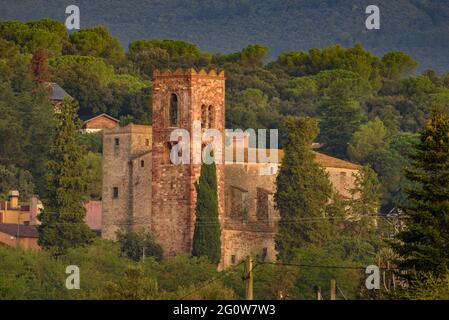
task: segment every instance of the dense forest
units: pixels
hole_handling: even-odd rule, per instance
[[[364,0],[260,0],[256,1],[244,0],[133,0],[123,1],[119,0],[101,1],[79,0],[75,2],[81,9],[81,28],[105,25],[125,46],[137,39],[155,38],[183,40],[197,44],[202,50],[213,52],[231,53],[236,51],[250,43],[260,43],[270,48],[269,59],[274,60],[281,52],[305,50],[316,47],[325,47],[337,43],[349,48],[358,42],[375,54],[382,55],[390,51],[404,51],[420,62],[420,70],[433,69],[441,73],[447,71],[449,64],[449,8],[446,0],[379,0],[374,3]],[[32,21],[47,17],[62,21],[66,19],[65,8],[70,4],[61,0],[4,0],[0,16],[0,21],[9,20]],[[381,18],[380,30],[369,31],[365,28],[366,6],[375,4],[380,8]]]
[[[0,247],[0,298],[102,298],[106,299],[243,298],[242,265],[220,274],[210,258],[182,256],[161,260],[161,249],[149,234],[129,233],[120,234],[118,244],[95,238],[81,221],[83,217],[82,199],[101,197],[101,136],[78,133],[79,120],[104,112],[120,119],[121,126],[130,122],[151,124],[151,75],[154,69],[197,68],[226,70],[226,128],[280,128],[286,161],[278,177],[276,200],[283,222],[302,217],[301,223],[282,223],[276,242],[280,262],[348,266],[343,268],[300,269],[283,265],[260,264],[255,275],[256,299],[313,299],[315,286],[328,287],[330,279],[338,279],[340,289],[347,298],[447,298],[447,225],[440,213],[447,209],[447,190],[449,111],[449,73],[438,75],[432,69],[417,75],[418,62],[403,52],[394,51],[378,57],[358,44],[346,49],[337,44],[320,49],[284,52],[267,64],[268,47],[258,44],[251,44],[234,53],[211,53],[200,50],[196,44],[181,41],[156,39],[132,41],[126,52],[120,42],[104,27],[87,28],[69,35],[61,22],[46,19],[27,23],[8,21],[0,23],[0,191],[2,198],[9,190],[18,188],[23,198],[37,192],[48,204],[40,217],[45,221],[38,230],[45,235],[42,252],[31,252]],[[425,246],[419,249],[421,270],[433,272],[441,278],[421,281],[416,291],[407,292],[408,296],[394,295],[391,291],[391,271],[384,279],[384,288],[374,296],[363,288],[364,266],[374,263],[390,268],[398,253],[403,257],[401,267],[410,270],[417,249],[412,240],[424,231],[431,236]],[[364,179],[357,179],[353,193],[360,194],[346,202],[332,194],[332,189],[324,171],[312,160],[311,142],[319,142],[321,152],[360,164]],[[399,235],[406,245],[397,244],[392,249],[384,239],[391,239],[396,233],[397,222],[377,213],[381,203],[381,213],[385,214],[398,207],[414,219],[408,231]],[[85,278],[83,291],[69,291],[62,287],[65,264],[79,264]],[[65,100],[57,117],[48,98],[48,80],[59,83],[75,100]],[[434,216],[427,218],[429,228],[422,230],[420,208]],[[361,216],[361,220],[342,219],[347,213]],[[69,231],[55,237],[55,230],[61,231],[61,222]],[[81,230],[80,224],[84,229],[75,240],[70,231]],[[218,276],[222,281],[202,285]],[[56,246],[59,250],[57,260],[51,250]],[[314,188],[303,187],[301,178]],[[416,201],[407,203],[404,195]],[[378,220],[374,228],[373,214]]]
[[[432,69],[417,76],[416,69],[419,64],[403,52],[390,52],[381,57],[373,55],[359,44],[346,49],[337,44],[321,49],[282,53],[271,63],[264,63],[269,48],[259,45],[249,45],[237,52],[229,54],[213,54],[202,51],[194,44],[171,40],[139,40],[131,42],[126,53],[118,40],[105,27],[96,27],[69,34],[61,23],[46,19],[27,23],[13,21],[0,23],[0,106],[2,117],[0,121],[1,145],[0,163],[2,179],[0,192],[4,193],[16,184],[24,196],[42,188],[42,178],[53,126],[53,118],[44,83],[49,80],[56,82],[79,102],[79,117],[84,120],[103,111],[118,118],[125,124],[131,122],[151,124],[151,75],[154,69],[195,67],[223,69],[226,73],[226,128],[279,128],[283,118],[287,116],[310,116],[318,119],[320,132],[316,140],[322,144],[320,152],[370,166],[376,171],[382,186],[383,212],[388,212],[400,198],[400,190],[404,183],[402,169],[407,163],[407,155],[416,136],[417,129],[422,127],[432,108],[436,106],[447,108],[449,101],[449,74],[437,75]],[[98,138],[84,135],[79,140],[89,149],[85,161],[92,178],[88,195],[97,199],[101,193],[101,143]]]

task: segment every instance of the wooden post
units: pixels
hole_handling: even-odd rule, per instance
[[[330,283],[330,300],[336,300],[336,280],[334,279],[332,279]]]
[[[316,296],[317,300],[322,300],[321,290],[322,289],[318,286],[315,287],[316,292]]]
[[[253,281],[252,262],[252,256],[248,255],[245,261],[245,266],[244,270],[245,278],[245,294],[246,300],[253,300]]]

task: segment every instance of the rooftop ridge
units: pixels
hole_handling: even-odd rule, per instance
[[[173,71],[169,69],[165,69],[163,70],[155,69],[153,72],[153,78],[160,77],[183,76],[203,76],[224,79],[225,75],[224,70],[209,69],[211,70],[207,71],[206,69],[202,68],[198,71],[194,68],[186,68],[188,69],[177,68],[177,69]]]

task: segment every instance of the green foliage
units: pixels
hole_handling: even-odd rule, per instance
[[[323,99],[319,107],[319,116],[321,116],[319,141],[324,144],[322,150],[327,153],[336,157],[343,158],[347,158],[347,146],[352,136],[361,124],[364,117],[364,113],[358,101],[345,97],[332,96]]]
[[[330,70],[325,70],[320,72],[313,77],[317,82],[323,96],[338,97],[345,97],[362,102],[372,94],[372,88],[370,83],[359,74],[354,72],[341,69],[334,69]]]
[[[400,128],[402,118],[400,112],[392,105],[387,101],[382,101],[381,99],[378,103],[374,101],[370,101],[366,103],[372,108],[369,112],[369,117],[371,120],[377,118],[381,120],[387,131],[388,136],[394,135],[398,133]]]
[[[171,69],[182,68],[201,68],[206,67],[211,63],[212,55],[200,51],[196,45],[182,41],[176,40],[138,40],[130,43],[127,57],[131,65],[131,69],[138,73],[145,79],[150,79],[154,70],[167,68]]]
[[[365,124],[360,126],[358,130],[354,133],[348,146],[348,154],[351,160],[363,163],[366,159],[374,153],[380,148],[384,147],[387,143],[387,130],[383,123],[380,119],[376,117]]]
[[[323,151],[338,157],[347,157],[347,145],[367,116],[371,119],[380,118],[391,135],[402,131],[413,131],[422,126],[434,105],[447,106],[449,97],[444,76],[438,77],[435,72],[429,71],[418,77],[406,77],[413,73],[415,62],[408,56],[400,52],[388,53],[381,59],[373,55],[359,44],[346,48],[336,45],[321,49],[283,53],[274,62],[264,65],[267,48],[258,44],[248,46],[234,53],[212,55],[199,49],[198,45],[178,40],[138,40],[130,43],[126,58],[116,39],[103,27],[84,29],[68,37],[64,27],[53,21],[42,20],[33,23],[5,22],[0,25],[0,53],[8,62],[3,66],[10,74],[16,71],[11,60],[17,61],[19,52],[33,52],[26,46],[27,40],[26,34],[31,29],[54,33],[61,43],[62,53],[53,54],[45,45],[41,47],[50,51],[50,67],[54,80],[80,102],[80,118],[86,119],[102,112],[124,119],[122,123],[132,122],[150,124],[151,86],[149,80],[154,69],[199,68],[225,69],[227,77],[226,90],[227,104],[226,120],[228,128],[279,128],[283,118],[289,115],[295,115],[319,117],[321,132],[318,140],[324,143]],[[39,171],[32,169],[33,176]],[[23,56],[19,59],[30,59]]]
[[[209,164],[202,163],[199,181],[196,186],[197,198],[195,213],[196,218],[195,223],[195,228],[193,236],[192,253],[193,256],[206,256],[212,263],[217,264],[220,262],[221,254],[221,243],[220,239],[221,235],[221,229],[218,214],[217,176],[215,163]]]
[[[82,165],[85,171],[87,182],[86,198],[90,199],[101,200],[102,192],[102,181],[103,177],[102,172],[102,155],[99,153],[94,153],[90,151],[84,155],[82,161]]]
[[[274,102],[269,100],[267,96],[261,90],[253,88],[249,88],[242,91],[238,94],[233,103],[230,104],[229,109],[229,114],[227,114],[227,124],[232,128],[239,128],[243,129],[250,128],[271,128],[276,127],[279,120],[279,114],[277,110],[273,108]]]
[[[14,190],[18,190],[20,195],[21,199],[28,199],[32,195],[34,191],[34,187],[33,178],[30,172],[26,170],[18,168],[13,165],[8,166],[0,165],[0,199],[6,199],[9,191]]]
[[[447,247],[449,236],[449,226],[447,216],[449,212],[449,181],[448,177],[449,167],[449,115],[440,111],[434,111],[427,123],[420,133],[420,141],[415,147],[415,154],[411,156],[412,161],[411,166],[406,169],[406,176],[413,184],[405,190],[407,198],[400,207],[406,218],[406,229],[397,235],[398,242],[392,245],[401,258],[398,262],[398,266],[403,270],[409,271],[408,278],[413,277],[415,272],[425,272],[439,276],[447,272],[449,265],[449,257]]]
[[[382,190],[382,203],[386,210],[384,211],[390,211],[403,196],[401,191],[407,184],[403,170],[404,167],[408,165],[409,161],[408,156],[412,153],[413,145],[418,140],[417,135],[409,133],[402,133],[392,136],[387,146],[378,150],[368,158],[367,163],[371,165],[378,175]]]
[[[364,275],[363,270],[351,269],[327,268],[300,268],[298,277],[296,279],[295,288],[291,294],[297,299],[307,299],[311,300],[316,299],[315,286],[321,287],[324,299],[328,299],[329,295],[330,282],[333,278],[344,293],[347,299],[354,299],[358,291],[360,280]],[[356,260],[357,250],[365,248],[360,244],[358,244],[354,241],[346,241],[343,243],[329,244],[325,246],[308,245],[295,251],[295,261],[305,265],[342,266],[358,266],[369,259],[366,253],[362,255],[362,259]],[[372,246],[368,243],[363,244],[372,250]],[[339,293],[339,300],[343,298]]]
[[[273,300],[296,299],[296,281],[298,278],[300,272],[299,268],[290,266],[279,266],[267,264],[260,264],[254,271],[254,298],[258,300]]]
[[[170,292],[175,292],[178,288],[183,287],[185,288],[191,285],[198,286],[211,279],[219,275],[216,264],[211,262],[208,257],[204,256],[198,257],[191,257],[186,254],[179,254],[175,257],[164,260],[163,264],[156,266],[156,271],[158,275],[158,282],[161,288]]]
[[[328,222],[324,219],[319,220],[325,216],[325,208],[331,193],[331,186],[326,173],[314,160],[314,155],[311,149],[312,143],[319,132],[316,120],[302,117],[286,117],[283,124],[283,130],[286,135],[285,140],[285,153],[279,173],[276,179],[276,192],[274,197],[276,206],[280,213],[279,231],[276,237],[276,248],[279,253],[278,258],[282,261],[290,261],[293,257],[294,250],[307,243],[320,243],[326,239],[330,230]]]
[[[364,234],[364,235],[375,230],[379,218],[376,217],[379,212],[381,201],[381,190],[377,175],[367,164],[360,169],[359,173],[355,175],[354,188],[350,189],[351,197],[346,203],[347,207],[346,212],[351,219],[345,223],[347,228],[359,235]],[[351,221],[353,219],[356,221]]]
[[[403,300],[449,300],[449,277],[447,274],[437,277],[430,273],[420,273],[417,277],[417,279],[412,280],[407,287],[398,290],[389,296],[389,298]]]
[[[225,274],[219,273],[216,269],[216,265],[210,263],[207,258],[191,258],[185,255],[179,255],[159,262],[150,257],[143,262],[137,262],[120,256],[120,244],[100,239],[96,239],[91,245],[69,249],[65,255],[55,258],[48,251],[28,251],[0,246],[0,299],[94,299],[144,300],[151,299],[178,299],[187,297],[191,299],[229,299],[242,298],[235,294],[232,287],[226,282],[210,281],[216,278],[230,275],[229,271]],[[68,265],[75,265],[79,267],[80,273],[80,290],[67,290],[65,284],[67,275],[65,271]],[[242,288],[242,281],[239,277],[236,286]]]
[[[383,56],[381,62],[382,64],[381,73],[383,77],[389,80],[398,80],[407,76],[412,75],[415,71],[417,64],[411,57],[402,52],[390,52]]]
[[[125,53],[118,39],[114,38],[105,27],[101,26],[83,29],[70,35],[70,40],[71,46],[69,50],[70,54],[85,56],[93,56],[102,58],[113,65],[118,65],[124,61],[125,57]]]
[[[266,56],[268,52],[268,48],[260,45],[249,45],[244,48],[239,52],[225,56],[225,60],[232,62],[238,62],[242,64],[251,68],[261,67]]]
[[[103,139],[102,132],[96,132],[94,133],[82,133],[78,135],[77,139],[77,143],[78,143],[85,148],[84,149],[93,153],[102,153],[103,146],[102,142]]]
[[[148,48],[159,48],[164,50],[168,53],[170,57],[176,57],[174,56],[183,57],[200,57],[201,53],[197,46],[193,44],[178,40],[138,40],[129,45],[130,51],[145,47]]]
[[[134,116],[138,123],[148,123],[150,118],[149,99],[149,91],[150,85],[147,81],[143,81],[134,76],[127,74],[117,74],[114,70],[112,66],[107,64],[103,59],[91,56],[63,56],[50,61],[50,68],[54,76],[54,80],[59,84],[71,95],[79,101],[80,107],[79,113],[81,118],[86,119],[98,114],[105,112],[113,116],[118,118],[123,115],[130,115]]]
[[[65,266],[63,269],[60,263],[50,257],[47,252],[41,252],[37,255],[35,252],[0,246],[0,300],[45,299],[62,299],[67,298],[67,290],[64,285],[65,281]]]
[[[155,242],[154,237],[149,233],[142,230],[135,232],[130,231],[126,232],[122,230],[117,233],[117,238],[120,245],[120,249],[122,254],[133,260],[138,261],[142,260],[146,257],[153,257],[159,261],[163,258],[163,251],[161,246]]]
[[[121,116],[119,120],[120,122],[120,127],[124,127],[128,125],[129,124],[133,123],[134,117],[130,115],[125,115],[127,116]]]
[[[108,283],[105,291],[101,299],[112,300],[146,300],[159,299],[161,298],[158,291],[157,281],[146,275],[142,267],[129,267],[125,272],[123,278],[118,283],[112,282]]]
[[[68,167],[67,179],[50,179],[43,227],[48,243],[59,241],[58,246],[67,248],[64,263],[82,263],[83,277],[89,277],[87,293],[68,293],[62,286],[63,269],[54,261],[47,261],[47,253],[18,253],[18,261],[40,276],[36,280],[26,277],[27,270],[13,264],[13,253],[2,251],[8,272],[0,280],[0,293],[16,298],[95,297],[148,299],[181,297],[193,290],[199,290],[191,299],[241,296],[241,278],[233,282],[233,291],[219,282],[201,289],[203,282],[218,274],[215,268],[219,258],[219,229],[215,213],[215,197],[205,191],[201,197],[204,219],[209,224],[212,213],[213,227],[196,232],[197,247],[213,246],[213,265],[205,258],[176,257],[160,264],[148,257],[141,268],[128,268],[133,262],[119,256],[119,248],[107,242],[70,250],[71,242],[89,243],[86,229],[82,221],[83,211],[80,206],[85,195],[96,198],[101,195],[101,137],[97,135],[76,135],[76,143],[90,151],[75,157],[68,156],[77,148],[71,140],[65,148],[60,138],[60,155],[48,152],[55,132],[53,112],[46,88],[31,80],[46,81],[48,77],[35,77],[45,71],[45,62],[36,52],[48,53],[52,78],[80,103],[79,115],[84,119],[105,111],[122,122],[150,123],[151,75],[154,69],[199,68],[225,69],[226,75],[226,127],[231,128],[280,128],[285,138],[286,159],[277,196],[282,215],[281,234],[276,241],[284,260],[293,261],[296,253],[281,248],[299,248],[301,261],[318,261],[322,255],[333,257],[341,264],[367,260],[360,252],[377,250],[370,244],[339,243],[335,248],[326,246],[331,228],[344,226],[344,234],[374,237],[375,232],[366,232],[365,221],[337,224],[344,214],[368,214],[377,212],[378,190],[375,174],[367,168],[363,168],[364,178],[357,177],[356,185],[350,205],[332,193],[324,173],[314,164],[310,147],[317,133],[310,121],[294,122],[290,115],[318,117],[321,133],[317,140],[324,143],[323,151],[339,157],[347,157],[373,166],[381,182],[383,208],[387,211],[403,198],[402,191],[408,184],[401,169],[410,163],[406,157],[416,137],[413,133],[424,124],[432,109],[449,110],[449,75],[438,76],[432,70],[413,78],[417,63],[403,52],[389,52],[380,60],[359,44],[346,48],[337,44],[326,48],[282,53],[274,62],[264,65],[269,49],[260,45],[250,45],[234,53],[226,54],[202,52],[196,44],[175,40],[140,40],[131,42],[126,56],[117,39],[104,27],[84,29],[69,36],[63,23],[47,19],[27,23],[9,21],[0,23],[0,193],[4,195],[11,189],[18,189],[24,198],[34,191],[46,192],[45,177],[47,158],[53,166],[58,159]],[[312,292],[311,285],[321,284],[338,274],[318,274],[305,282],[311,276],[292,272],[277,274],[278,267],[261,266],[258,298],[266,298],[297,297],[304,297]],[[190,18],[201,11],[201,23],[214,12],[214,5],[203,4],[186,10]],[[220,8],[221,17],[230,11],[251,16],[260,11],[237,4]],[[138,260],[142,239],[131,236],[131,258]],[[352,286],[343,289],[354,293],[355,282],[350,282],[351,275],[346,275]],[[184,28],[183,22],[178,19],[170,26]],[[57,232],[73,235],[73,239],[62,238]],[[47,277],[54,278],[47,287],[38,281],[48,281]],[[301,34],[307,36],[307,28],[316,28],[311,22]],[[323,215],[330,220],[334,225],[322,221]],[[361,251],[350,251],[351,244]],[[302,224],[289,222],[301,218]],[[175,6],[176,10],[185,10],[184,6]],[[168,6],[176,4],[176,0],[167,2]],[[229,48],[223,52],[233,52],[235,48]],[[140,292],[135,286],[146,288]],[[305,131],[298,129],[300,122]]]
[[[45,87],[32,81],[28,72],[29,56],[17,54],[11,56],[7,53],[0,60],[0,164],[7,166],[15,166],[18,170],[30,172],[33,178],[31,182],[37,186],[37,190],[42,190],[44,185],[43,176],[54,129],[53,109],[46,97],[47,93]]]
[[[225,285],[219,281],[216,281],[204,287],[197,287],[192,285],[186,288],[182,287],[176,292],[176,298],[179,299],[183,298],[191,300],[237,300],[237,296],[233,290]]]
[[[67,249],[88,244],[92,241],[93,234],[84,221],[85,211],[83,204],[87,187],[87,179],[82,160],[84,151],[82,147],[77,143],[76,139],[80,126],[80,122],[76,113],[77,109],[75,102],[70,98],[66,98],[59,106],[61,112],[57,114],[57,132],[50,150],[48,165],[46,176],[47,182],[44,203],[45,208],[38,217],[41,223],[38,227],[39,237],[38,243],[42,248],[51,250],[57,255],[66,253]]]
[[[24,23],[17,21],[5,21],[0,23],[0,38],[13,42],[21,47],[23,53],[31,53],[36,51],[37,49],[42,48],[48,52],[50,56],[57,56],[61,55],[63,49],[66,45],[68,36],[65,26],[60,22],[48,19],[41,19],[43,20],[26,23]]]

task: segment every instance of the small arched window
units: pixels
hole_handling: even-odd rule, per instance
[[[209,105],[208,110],[208,120],[209,128],[213,128],[214,126],[214,109],[212,105]]]
[[[201,126],[202,128],[206,128],[207,124],[207,112],[206,107],[207,106],[203,105],[201,107]]]
[[[178,124],[178,98],[176,94],[172,94],[171,96],[170,103],[170,108],[169,112],[170,124],[172,126],[177,126]]]

